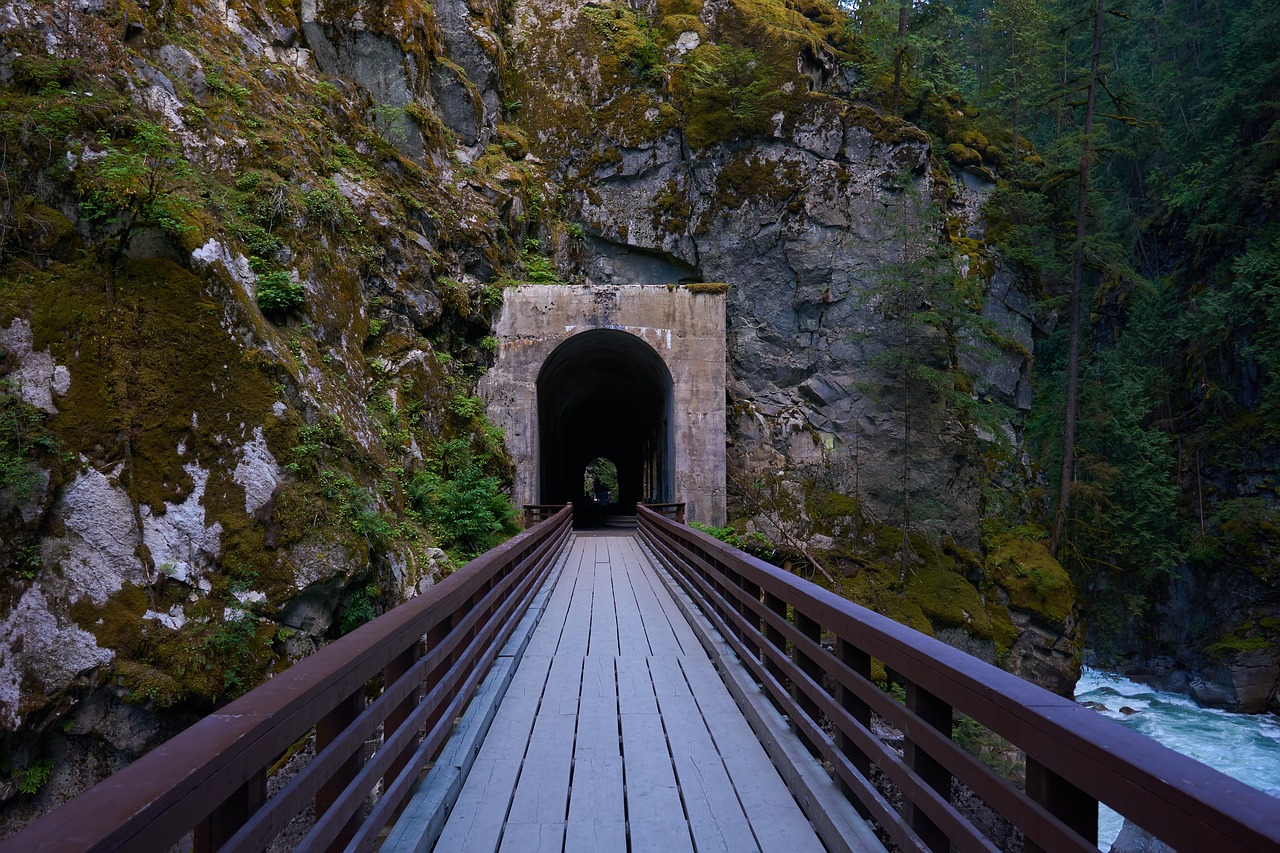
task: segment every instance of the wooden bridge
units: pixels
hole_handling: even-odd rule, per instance
[[[999,850],[981,826],[1012,825],[1024,850],[1094,850],[1100,800],[1181,850],[1280,851],[1280,805],[1272,798],[1143,738],[1104,717],[886,619],[642,507],[639,532],[572,533],[567,507],[414,599],[298,663],[0,845],[2,851],[114,850],[603,851]],[[1026,786],[1014,787],[957,746],[950,736],[957,713],[969,716],[1026,753]],[[876,661],[905,686],[905,703],[891,698],[869,678]],[[879,735],[890,726],[902,734],[897,748]]]

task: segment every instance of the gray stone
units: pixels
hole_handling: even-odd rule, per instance
[[[183,466],[193,480],[193,490],[181,504],[165,502],[163,513],[156,515],[145,505],[139,508],[143,531],[143,542],[150,554],[158,576],[170,576],[191,586],[221,555],[221,525],[215,522],[211,527],[205,525],[205,512],[202,502],[209,473],[193,463]]]
[[[1134,823],[1125,819],[1121,831],[1109,849],[1111,853],[1175,853],[1174,849]]]
[[[0,731],[15,731],[27,712],[42,707],[50,697],[65,690],[84,672],[109,663],[115,657],[111,651],[99,647],[93,635],[78,626],[67,616],[54,613],[40,585],[26,590],[14,607],[0,623]]]

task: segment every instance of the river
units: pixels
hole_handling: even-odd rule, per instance
[[[1076,701],[1098,703],[1107,706],[1102,713],[1180,753],[1191,757],[1261,790],[1280,797],[1280,721],[1269,715],[1247,715],[1202,708],[1187,696],[1157,691],[1148,686],[1107,672],[1086,668],[1076,686]],[[1107,851],[1121,829],[1122,818],[1108,808],[1100,807],[1099,848]],[[1138,713],[1124,714],[1120,708],[1129,708]]]

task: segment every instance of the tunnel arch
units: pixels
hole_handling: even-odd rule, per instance
[[[628,509],[638,501],[671,501],[674,495],[673,378],[665,362],[654,348],[633,334],[618,329],[589,329],[564,340],[545,358],[536,380],[538,439],[539,503],[568,503],[582,497],[582,470],[596,457],[610,458],[618,468],[618,503]]]

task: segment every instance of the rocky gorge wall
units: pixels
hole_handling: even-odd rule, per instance
[[[474,392],[497,344],[489,328],[506,289],[523,281],[622,284],[728,281],[730,523],[778,542],[798,570],[826,572],[833,588],[1061,691],[1077,670],[1079,621],[1069,581],[1032,535],[1008,525],[984,529],[986,483],[1019,474],[1018,450],[987,452],[1027,404],[1033,312],[1015,277],[984,250],[978,209],[992,173],[954,173],[929,134],[852,96],[858,45],[832,6],[732,1],[580,6],[552,2],[396,4],[243,2],[177,3],[150,10],[127,2],[33,3],[0,4],[0,126],[7,156],[0,253],[0,368],[5,431],[0,486],[0,731],[10,763],[0,770],[0,831],[45,810],[320,644],[427,586],[503,529],[499,510],[460,536],[452,495],[499,497],[514,464]],[[989,429],[934,395],[919,409],[901,359],[910,352],[954,393],[998,413]],[[919,245],[942,248],[965,274],[936,282],[904,271]],[[965,347],[967,316],[985,317],[1000,334],[993,350]],[[925,333],[909,332],[913,319],[943,303],[962,305]]]

